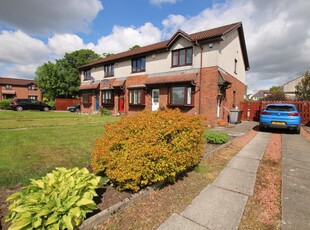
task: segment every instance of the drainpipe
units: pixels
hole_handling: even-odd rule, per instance
[[[202,69],[203,53],[203,47],[199,44],[197,40],[195,41],[196,45],[200,47],[200,69],[199,76],[200,74],[199,85],[199,101],[198,114],[201,114],[201,89],[202,73]]]

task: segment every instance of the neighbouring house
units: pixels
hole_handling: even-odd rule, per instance
[[[42,100],[42,95],[41,90],[36,87],[34,80],[11,78],[0,77],[0,100],[6,99],[21,98],[27,98],[31,99]]]
[[[260,90],[252,96],[252,100],[256,101],[260,101],[259,100],[264,98],[270,95],[270,93],[271,95],[270,90]]]
[[[303,74],[302,76],[300,76],[286,83],[282,86],[283,92],[284,92],[287,99],[292,99],[292,100],[296,99],[296,95],[295,93],[296,89],[295,88],[301,81],[304,76]]]
[[[81,111],[85,113],[92,113],[98,110],[102,106],[112,111],[113,115],[126,114],[130,115],[143,110],[152,111],[165,108],[178,108],[182,111],[193,114],[205,114],[208,124],[215,124],[218,118],[228,120],[229,110],[237,106],[244,100],[245,88],[245,72],[250,69],[242,22],[228,25],[191,34],[179,30],[168,40],[113,55],[79,67],[81,82],[80,86],[81,98]]]

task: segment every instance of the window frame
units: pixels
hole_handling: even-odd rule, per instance
[[[102,93],[102,104],[105,105],[114,105],[114,91],[112,90],[103,90]],[[109,92],[110,95],[108,96],[111,98],[106,98],[106,97]],[[105,100],[110,100],[110,102],[105,102]]]
[[[194,87],[189,85],[174,85],[169,87],[169,98],[168,105],[171,106],[194,106]],[[183,99],[183,103],[173,103],[173,89],[176,88],[183,88],[184,97]],[[188,103],[188,93],[190,93],[190,103]]]
[[[86,69],[88,70],[83,70],[84,81],[85,80],[90,80],[91,78],[91,69]]]
[[[146,70],[146,57],[138,57],[140,58],[135,58],[131,60],[132,73],[134,73],[145,72]]]
[[[12,85],[10,84],[6,84],[5,89],[8,90],[12,90]]]
[[[113,77],[114,75],[114,65],[116,64],[112,63],[111,64],[105,65],[104,68],[104,75],[105,79],[107,77]]]
[[[185,47],[187,48],[175,49],[177,50],[172,50],[171,62],[171,66],[174,67],[188,66],[193,64],[193,47]],[[180,64],[181,62],[180,57],[181,55],[179,54],[183,51],[185,51],[184,56],[184,64]],[[191,59],[189,63],[187,59],[188,54],[188,50],[191,50]],[[177,64],[173,64],[176,62],[174,62],[175,58],[175,54],[177,54]]]
[[[145,104],[145,89],[143,88],[132,88],[134,89],[129,89],[128,96],[128,101],[130,106],[144,106]],[[140,93],[140,100],[139,100],[140,102],[135,103],[135,91],[138,95],[139,97],[139,91]]]
[[[29,91],[36,91],[37,89],[36,85],[29,85],[28,88]]]
[[[91,104],[92,102],[92,95],[91,91],[82,91],[82,103],[85,104]],[[85,97],[87,97],[87,100],[85,100]]]

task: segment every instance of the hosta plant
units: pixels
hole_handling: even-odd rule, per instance
[[[31,180],[31,184],[25,187],[20,191],[13,194],[6,199],[11,203],[9,207],[9,213],[6,217],[6,221],[11,221],[12,223],[9,229],[13,230],[18,229],[74,229],[74,227],[79,225],[86,218],[86,214],[98,208],[92,198],[97,195],[95,191],[100,181],[100,177],[97,177],[89,172],[86,168],[81,169],[75,168],[69,169],[61,168],[57,168],[55,170],[38,180]]]

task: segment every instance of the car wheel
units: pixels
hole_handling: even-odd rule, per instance
[[[49,112],[49,108],[48,107],[44,107],[43,110],[47,112],[48,110]]]
[[[298,127],[295,131],[296,134],[300,134],[300,127]]]
[[[21,106],[17,106],[16,109],[16,111],[22,111],[23,109],[23,107]]]
[[[75,111],[76,113],[80,113],[80,109],[76,109]]]

